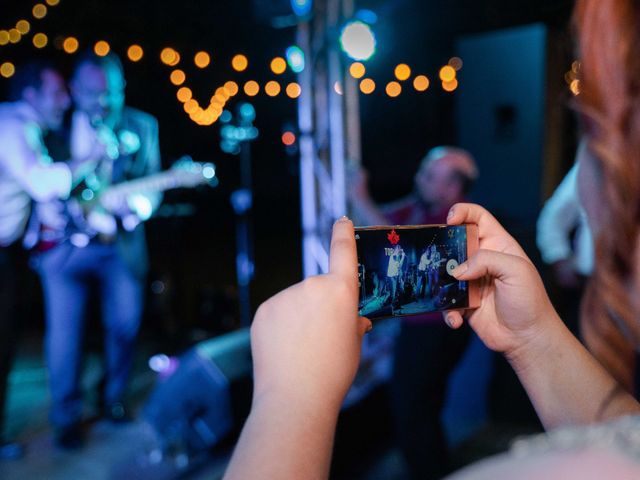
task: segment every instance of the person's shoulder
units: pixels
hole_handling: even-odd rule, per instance
[[[123,119],[127,122],[140,125],[157,126],[157,119],[151,114],[133,107],[125,106],[123,112]]]

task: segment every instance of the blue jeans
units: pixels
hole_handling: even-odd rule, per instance
[[[90,243],[86,248],[78,248],[65,242],[42,254],[38,266],[44,292],[46,321],[45,350],[52,401],[50,419],[55,428],[64,428],[80,420],[82,415],[82,394],[80,390],[81,361],[86,309],[91,285],[95,285],[100,300],[105,339],[105,389],[103,393],[106,404],[121,401],[124,395],[133,358],[134,345],[140,323],[142,309],[143,281],[134,275],[121,259],[114,244]]]

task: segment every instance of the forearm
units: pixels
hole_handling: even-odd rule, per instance
[[[254,400],[254,405],[245,425],[224,478],[227,479],[254,479],[258,478],[271,479],[328,479],[334,435],[339,408],[323,406],[315,406],[291,395],[289,396],[266,396]]]
[[[640,406],[633,397],[620,388],[616,382],[564,325],[558,317],[550,330],[537,337],[540,339],[507,356],[526,390],[545,428],[549,429],[565,425],[584,424],[605,420],[627,414],[640,413]]]

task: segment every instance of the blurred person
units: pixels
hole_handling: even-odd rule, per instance
[[[453,332],[442,324],[440,313],[401,317],[401,327],[395,344],[391,388],[392,408],[398,443],[412,477],[418,479],[438,478],[449,470],[447,452],[441,418],[449,376],[462,357],[471,335],[467,327],[461,332]],[[364,171],[355,172],[349,185],[350,205],[357,223],[365,225],[444,224],[449,207],[466,198],[479,174],[473,157],[463,149],[447,146],[439,146],[430,150],[422,161],[414,179],[415,189],[409,196],[391,204],[378,206],[370,196]],[[429,253],[429,265],[423,264],[426,270],[420,277],[432,297],[436,289],[438,261],[434,246]]]
[[[103,149],[104,154],[94,169],[94,179],[98,179],[99,204],[88,213],[86,232],[75,220],[69,209],[64,212],[65,226],[58,236],[58,242],[40,254],[38,269],[45,297],[46,329],[45,346],[52,401],[50,419],[55,429],[55,444],[63,448],[77,448],[83,446],[82,407],[80,380],[85,313],[90,296],[91,287],[95,287],[101,308],[104,335],[105,369],[101,399],[102,416],[115,423],[128,421],[131,417],[124,399],[143,307],[143,289],[147,268],[146,242],[142,222],[150,217],[160,201],[160,194],[138,193],[134,195],[107,195],[109,185],[141,177],[159,171],[160,163],[157,120],[150,115],[125,105],[125,83],[122,65],[114,53],[101,58],[88,52],[79,57],[70,84],[74,107],[69,138],[66,147],[74,158],[81,158],[98,146]]]
[[[489,212],[473,204],[457,204],[449,213],[448,224],[477,223],[480,235],[480,251],[451,272],[459,280],[483,279],[482,306],[471,312],[448,311],[444,315],[445,323],[458,329],[466,320],[489,348],[503,353],[518,375],[546,429],[560,429],[524,442],[514,452],[468,467],[451,478],[459,479],[500,478],[610,478],[629,479],[640,478],[639,456],[640,403],[626,390],[633,384],[632,365],[624,356],[640,343],[640,308],[637,292],[640,280],[640,187],[640,159],[638,153],[640,110],[636,85],[640,66],[635,50],[640,34],[640,4],[631,0],[577,0],[574,14],[582,60],[582,84],[578,107],[589,120],[587,155],[581,157],[578,169],[579,192],[596,242],[595,266],[583,308],[583,323],[592,327],[593,342],[604,349],[591,347],[598,357],[612,362],[602,364],[573,336],[553,309],[537,271],[522,249]],[[357,263],[352,223],[342,219],[334,227],[329,274],[307,280],[274,296],[258,309],[252,328],[255,382],[253,407],[225,477],[230,479],[260,476],[267,478],[327,478],[336,418],[343,398],[355,374],[362,337],[371,324],[357,316]],[[621,337],[623,350],[616,352],[610,347]],[[597,336],[614,329],[620,337]]]
[[[34,61],[18,67],[10,83],[10,95],[12,101],[0,104],[0,204],[0,460],[17,458],[22,455],[23,449],[20,445],[6,441],[4,434],[4,419],[8,377],[11,367],[18,337],[17,313],[15,300],[19,286],[16,281],[18,271],[27,266],[19,244],[25,232],[34,201],[46,201],[69,196],[73,174],[67,165],[53,163],[44,144],[44,136],[48,131],[61,129],[65,112],[71,104],[62,75],[51,63]]]

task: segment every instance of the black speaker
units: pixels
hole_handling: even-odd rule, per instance
[[[152,392],[143,410],[143,417],[153,428],[163,449],[179,448],[191,452],[202,451],[216,446],[233,432],[239,432],[250,408],[252,391],[250,340],[248,329],[241,329],[200,343],[179,357],[177,369],[168,377],[160,380]]]

